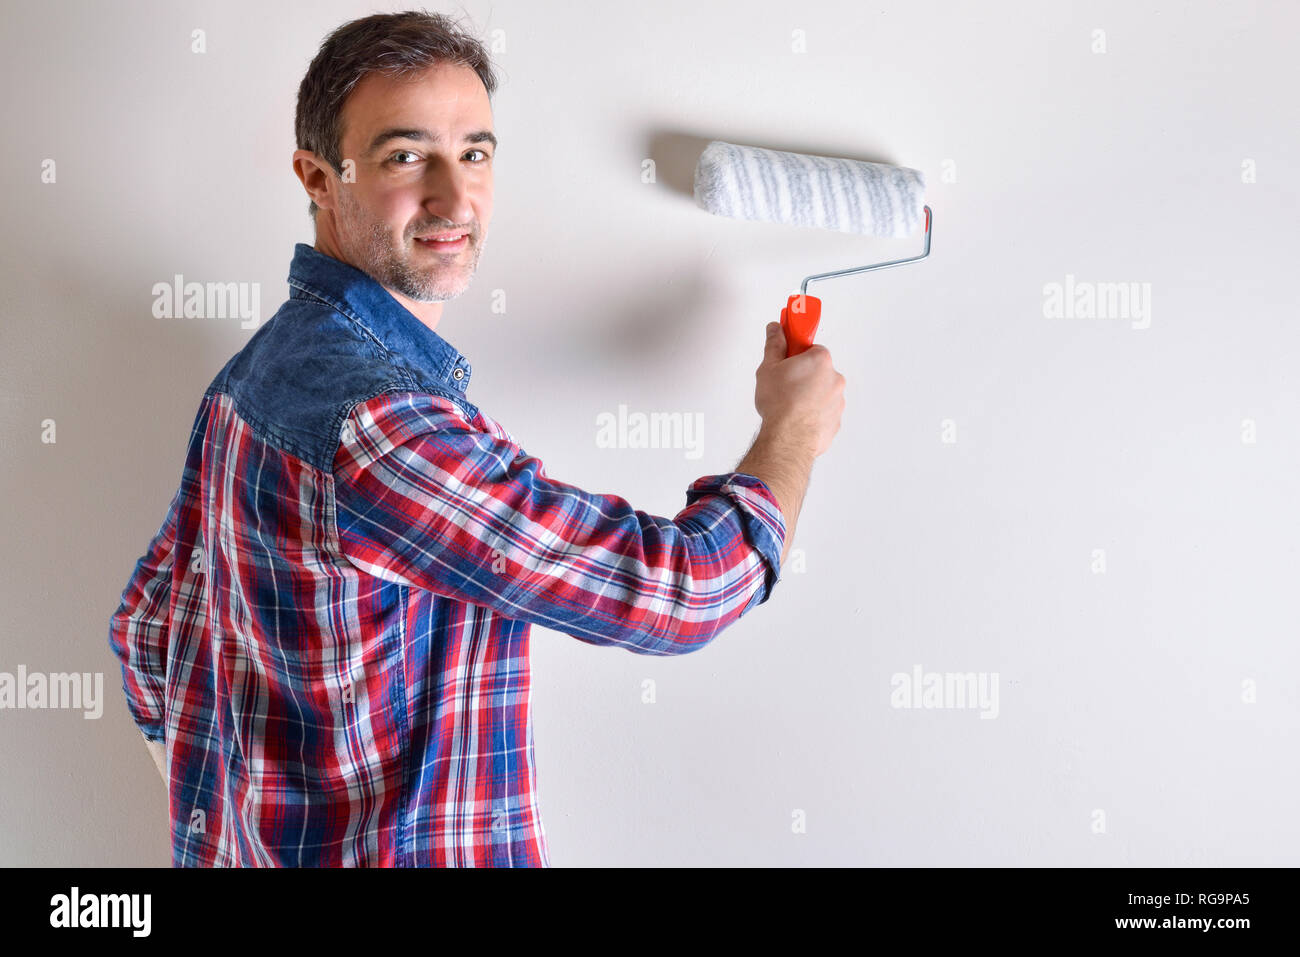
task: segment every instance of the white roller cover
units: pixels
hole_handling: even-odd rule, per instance
[[[769,221],[838,231],[889,237],[906,237],[924,224],[924,175],[917,170],[896,166],[770,150],[712,140],[702,152],[694,174],[695,204],[714,214],[736,219]]]

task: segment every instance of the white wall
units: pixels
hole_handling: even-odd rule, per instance
[[[695,477],[733,469],[759,422],[751,401],[764,328],[805,274],[909,254],[918,243],[714,219],[689,201],[693,162],[707,139],[897,163],[925,171],[936,222],[929,261],[824,285],[822,335],[849,383],[842,432],[816,468],[795,541],[807,571],[788,571],[768,602],[702,652],[679,659],[643,658],[535,630],[533,665],[540,797],[554,864],[1295,865],[1297,860],[1297,472],[1297,241],[1296,5],[1282,2],[1096,3],[538,3],[496,0],[464,6],[482,36],[501,30],[496,210],[489,249],[468,294],[448,306],[438,330],[475,364],[471,396],[562,479],[673,516]],[[6,223],[0,238],[5,622],[0,670],[103,671],[106,713],[0,713],[0,864],[168,864],[165,791],[125,710],[106,620],[174,491],[194,410],[209,379],[251,334],[236,322],[152,319],[150,287],[173,276],[262,283],[264,318],[282,301],[292,243],[312,240],[304,195],[290,167],[296,85],[322,37],[342,21],[403,3],[4,4]],[[619,408],[704,414],[705,451],[597,448],[596,415]],[[998,674],[999,713],[891,708],[891,675],[923,670]],[[1149,283],[1150,315],[1115,319],[1045,317],[1045,284],[1074,281]],[[43,159],[57,159],[57,185],[39,182]],[[189,52],[192,29],[206,30],[207,53]],[[45,418],[57,420],[57,444],[40,441]],[[506,315],[488,310],[496,289],[507,292]],[[657,183],[641,182],[644,159],[656,160]]]

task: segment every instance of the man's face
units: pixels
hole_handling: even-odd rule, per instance
[[[340,182],[335,215],[337,242],[346,260],[386,286],[417,302],[452,300],[466,291],[482,253],[492,210],[492,160],[496,148],[490,103],[482,81],[471,67],[440,62],[412,78],[395,79],[372,73],[361,79],[345,103],[342,119],[341,156],[355,162],[355,182]],[[469,234],[458,242],[444,246],[417,238],[448,232]]]

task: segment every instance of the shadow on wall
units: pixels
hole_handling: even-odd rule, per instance
[[[735,349],[734,326],[720,320],[719,310],[726,310],[733,297],[706,265],[709,255],[681,263],[672,270],[639,280],[639,288],[621,293],[619,306],[607,309],[600,323],[592,323],[591,349],[612,372],[621,365],[632,376],[645,369],[664,369],[666,362],[682,358],[687,350],[712,355],[717,350]],[[755,147],[897,165],[891,157],[850,153],[834,145],[772,141],[751,144],[722,134],[710,137],[662,127],[648,131],[644,154],[655,162],[655,185],[673,194],[673,200],[694,204],[694,172],[701,154],[712,139]],[[792,256],[791,232],[799,234],[798,255],[807,256],[822,241],[831,249],[850,248],[843,236],[792,225],[746,223],[743,234],[751,257],[789,264],[789,287],[774,287],[773,302],[796,287],[799,278],[811,270],[799,267]],[[768,319],[777,319],[777,309],[756,321],[750,339],[740,348],[751,351],[755,366],[761,359],[763,329]],[[712,214],[696,208],[699,216],[713,218]]]

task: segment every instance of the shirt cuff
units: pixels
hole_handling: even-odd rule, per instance
[[[760,479],[747,473],[734,472],[698,478],[687,490],[687,507],[704,495],[719,495],[728,499],[733,505],[738,515],[747,540],[759,553],[768,566],[764,582],[741,614],[766,601],[774,585],[780,580],[781,558],[786,536],[786,523],[778,501],[768,486]]]
[[[145,713],[132,695],[130,685],[127,679],[127,669],[124,664],[121,668],[123,693],[126,700],[130,717],[145,738],[151,742],[161,742],[165,740],[165,730],[164,723]]]

